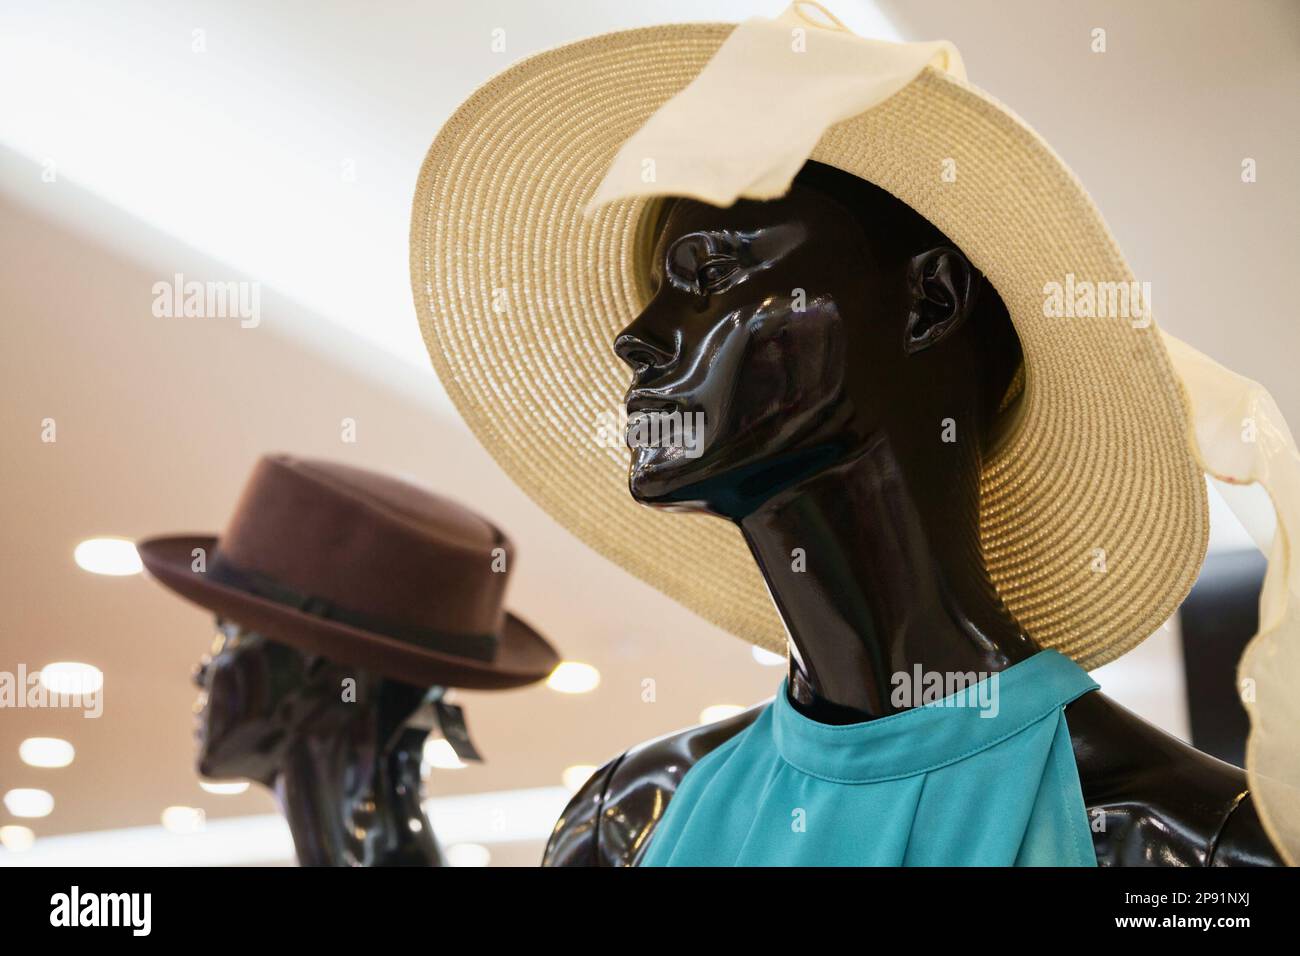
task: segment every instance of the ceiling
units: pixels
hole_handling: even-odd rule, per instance
[[[462,696],[485,764],[432,776],[434,797],[546,790],[551,801],[565,766],[599,763],[633,743],[694,722],[705,705],[754,702],[773,692],[781,671],[757,664],[743,643],[706,624],[580,545],[510,484],[455,416],[424,355],[409,295],[405,241],[415,173],[439,122],[480,82],[516,58],[594,32],[667,20],[726,19],[781,9],[782,2],[495,3],[464,5],[184,3],[6,3],[0,18],[0,374],[3,380],[0,528],[0,671],[72,658],[104,669],[105,712],[97,721],[66,711],[0,710],[0,788],[39,786],[55,794],[55,812],[30,824],[39,837],[156,825],[166,805],[202,806],[211,820],[274,812],[265,792],[216,797],[199,790],[191,765],[189,672],[212,635],[208,617],[143,577],[92,577],[72,563],[72,548],[85,537],[220,529],[256,456],[271,450],[326,457],[410,477],[488,513],[518,544],[509,602],[572,658],[596,664],[604,679],[593,693],[568,697],[543,688]],[[1198,0],[1058,5],[1019,0],[832,3],[835,12],[860,30],[917,39],[945,36],[960,46],[972,79],[1012,105],[1054,145],[1088,185],[1139,276],[1152,282],[1157,316],[1167,329],[1270,388],[1290,420],[1300,422],[1300,382],[1292,371],[1300,339],[1279,288],[1297,261],[1300,7],[1266,0],[1231,8]],[[174,276],[261,282],[263,322],[253,330],[220,320],[154,318],[151,287]],[[1178,731],[1176,633],[1115,664],[1106,688]],[[18,761],[17,742],[32,735],[66,737],[78,750],[72,767],[38,771]],[[503,846],[496,863],[535,860],[540,833]],[[1243,156],[1257,159],[1260,181],[1246,186],[1237,175]],[[1215,520],[1216,543],[1241,544],[1241,530]],[[1089,53],[1089,30],[1106,27],[1108,52]],[[489,52],[492,28],[506,29],[507,54]],[[40,442],[42,419],[57,420],[58,442]],[[341,419],[357,421],[357,442],[340,440]],[[657,701],[642,702],[641,680],[656,679]],[[194,30],[203,29],[205,52],[193,52]]]

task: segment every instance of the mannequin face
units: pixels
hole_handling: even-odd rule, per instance
[[[615,351],[634,371],[628,397],[631,492],[641,503],[741,517],[786,485],[849,457],[875,436],[928,406],[943,364],[918,356],[960,326],[968,308],[973,270],[958,251],[945,247],[916,250],[888,240],[892,233],[915,235],[897,219],[912,212],[894,201],[883,205],[873,227],[880,235],[866,236],[857,215],[816,190],[796,184],[787,196],[771,202],[740,202],[725,210],[685,199],[674,203],[662,227],[651,268],[652,300],[615,341]],[[653,433],[647,423],[674,414],[701,425],[693,449],[683,443],[646,447],[638,441]]]
[[[309,721],[314,732],[320,733],[346,716],[332,668],[327,661],[242,629],[232,622],[219,622],[219,632],[211,654],[202,658],[193,678],[202,692],[196,704],[197,767],[202,776],[218,778],[245,777],[270,785],[285,751]]]

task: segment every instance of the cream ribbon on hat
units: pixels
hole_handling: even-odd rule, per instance
[[[857,37],[817,3],[799,0],[776,19],[752,18],[734,29],[698,77],[662,106],[619,150],[587,210],[617,199],[679,195],[726,207],[740,198],[767,199],[783,196],[827,129],[890,98],[930,65],[964,81],[965,71],[958,50],[948,41],[899,44]],[[1204,471],[1231,484],[1261,483],[1272,500],[1278,519],[1260,606],[1260,627],[1239,665],[1240,690],[1252,724],[1246,759],[1249,784],[1265,828],[1287,862],[1300,862],[1300,749],[1294,746],[1300,711],[1300,561],[1293,560],[1293,542],[1300,543],[1300,453],[1277,406],[1263,387],[1226,369],[1162,331],[1173,366],[1183,383],[1192,411],[1188,440]],[[817,9],[826,19],[810,19],[805,10]]]
[[[818,4],[799,0],[776,19],[750,18],[732,32],[699,76],[657,111],[620,149],[589,204],[588,211],[613,200],[654,195],[687,197],[726,207],[740,198],[769,199],[784,195],[825,131],[837,122],[856,116],[896,94],[930,64],[962,79],[966,76],[959,52],[950,42],[896,43],[859,38]],[[809,19],[804,8],[818,9],[830,22]]]
[[[1175,370],[1184,384],[1193,413],[1192,449],[1207,474],[1233,485],[1260,484],[1270,496],[1277,519],[1260,603],[1258,631],[1245,650],[1238,667],[1238,687],[1252,722],[1245,760],[1249,783],[1265,829],[1289,864],[1300,862],[1300,750],[1295,743],[1300,720],[1300,565],[1293,550],[1300,541],[1300,452],[1276,403],[1261,385],[1229,370],[1169,334],[1161,332]]]

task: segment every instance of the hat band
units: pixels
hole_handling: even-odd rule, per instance
[[[495,659],[498,642],[497,636],[492,634],[461,634],[394,622],[340,606],[329,600],[288,587],[264,574],[236,567],[218,553],[211,557],[206,574],[209,580],[291,608],[308,615],[420,646],[444,654],[487,662]]]

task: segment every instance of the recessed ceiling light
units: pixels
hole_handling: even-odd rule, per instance
[[[207,793],[222,795],[236,795],[246,792],[250,785],[248,781],[235,781],[223,782],[200,780],[198,785]]]
[[[490,850],[481,844],[473,843],[458,843],[448,847],[444,854],[448,864],[454,867],[485,867],[489,865],[491,858]]]
[[[460,759],[449,741],[443,738],[428,738],[425,743],[423,749],[423,762],[433,769],[463,769],[466,765]]]
[[[4,803],[6,807],[13,816],[27,818],[39,818],[47,816],[52,812],[54,805],[54,797],[45,790],[29,788],[20,788],[8,791],[4,797]]]
[[[205,825],[205,814],[202,809],[185,806],[169,806],[161,813],[161,821],[164,828],[173,833],[182,834],[196,833],[202,831]]]
[[[63,661],[45,665],[40,672],[40,682],[50,693],[69,695],[86,695],[98,692],[103,687],[103,673],[98,668],[88,664],[77,662]]]
[[[562,774],[563,785],[571,792],[576,792],[586,783],[597,770],[597,766],[584,764],[571,766],[565,769]]]
[[[582,662],[572,661],[563,661],[552,671],[546,682],[548,687],[559,692],[571,694],[587,693],[595,689],[600,684],[600,672],[593,666]]]
[[[16,825],[0,826],[0,845],[12,852],[22,852],[30,848],[35,841],[35,834],[29,827]]]
[[[741,713],[745,708],[739,705],[727,704],[716,704],[703,709],[699,716],[700,723],[707,724],[723,720]]]
[[[48,768],[59,768],[68,766],[73,762],[75,750],[72,744],[63,739],[48,737],[33,737],[23,740],[19,746],[19,755],[23,762],[33,767]]]
[[[781,666],[787,664],[787,657],[784,655],[777,654],[753,644],[751,648],[753,659],[762,666]]]
[[[127,539],[111,537],[85,539],[75,547],[74,560],[79,567],[91,573],[112,576],[126,576],[140,573],[143,567],[134,543]]]

